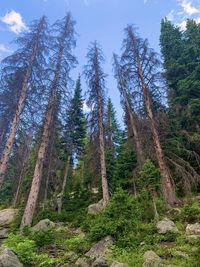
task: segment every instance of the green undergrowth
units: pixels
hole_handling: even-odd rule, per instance
[[[74,263],[78,257],[82,257],[91,247],[96,242],[109,235],[114,238],[114,244],[108,256],[108,263],[115,261],[126,263],[131,267],[142,267],[143,263],[143,255],[148,250],[153,250],[162,258],[163,264],[170,265],[175,265],[181,267],[199,267],[200,257],[200,239],[189,240],[185,233],[185,229],[188,223],[194,223],[199,221],[200,215],[200,206],[198,200],[193,202],[173,211],[167,212],[164,207],[163,200],[158,198],[155,201],[159,214],[159,218],[155,219],[152,201],[150,196],[144,192],[136,198],[121,189],[119,189],[113,196],[107,208],[98,214],[94,215],[87,215],[85,207],[80,207],[69,220],[62,215],[64,224],[47,231],[35,231],[31,228],[25,228],[23,236],[18,233],[15,226],[13,232],[5,241],[4,245],[12,249],[17,255],[24,266],[35,267],[63,266],[70,265],[75,266]],[[156,221],[167,217],[173,220],[180,231],[176,233],[158,234],[156,230]],[[81,228],[86,235],[74,233],[73,229],[78,227]],[[82,208],[84,211],[84,215],[81,211],[81,217],[76,217]],[[50,219],[57,217],[54,213]],[[63,213],[69,215],[69,210]],[[43,218],[38,216],[38,220]],[[48,217],[44,216],[43,219]]]

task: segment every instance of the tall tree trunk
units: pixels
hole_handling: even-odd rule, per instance
[[[44,163],[46,155],[46,153],[49,143],[49,137],[50,127],[53,115],[55,102],[54,104],[54,93],[52,93],[50,97],[49,102],[48,108],[45,119],[43,132],[37,158],[34,173],[32,180],[31,189],[28,198],[25,210],[23,216],[21,224],[21,228],[22,230],[24,225],[31,225],[33,217],[36,207],[40,188],[42,173]]]
[[[68,156],[65,169],[63,182],[62,187],[61,193],[59,194],[58,207],[58,214],[60,214],[62,209],[63,202],[63,198],[66,186],[68,176],[70,167],[70,163],[71,157],[69,154]]]
[[[130,121],[131,127],[133,133],[135,145],[137,157],[137,163],[139,168],[141,169],[145,161],[145,156],[143,151],[142,144],[137,127],[137,120],[136,116],[133,112],[129,101],[127,95],[122,79],[120,74],[119,73],[120,81],[121,93],[123,97],[125,103],[125,107],[128,113]]]
[[[152,135],[157,158],[161,174],[162,180],[162,189],[165,199],[169,206],[173,206],[177,201],[175,194],[174,186],[168,169],[165,160],[164,154],[162,149],[160,140],[153,112],[153,107],[152,100],[150,95],[149,90],[146,85],[144,80],[143,75],[142,69],[140,63],[138,63],[138,69],[139,79],[140,79],[146,108],[151,127]]]
[[[106,173],[105,154],[105,149],[104,136],[103,121],[102,102],[101,96],[99,94],[98,99],[98,117],[99,135],[99,143],[100,161],[100,166],[102,182],[103,199],[103,203],[104,207],[106,207],[109,201],[110,196],[109,195],[109,191],[107,177]]]
[[[21,223],[21,228],[22,230],[25,225],[31,225],[33,217],[36,208],[40,187],[42,174],[44,162],[46,157],[46,154],[49,143],[49,139],[52,122],[55,110],[56,110],[56,104],[57,100],[56,93],[59,81],[59,78],[64,47],[64,38],[62,38],[59,46],[58,55],[55,73],[54,78],[52,83],[51,92],[49,97],[49,101],[44,124],[43,132],[37,158],[33,177],[30,191]]]

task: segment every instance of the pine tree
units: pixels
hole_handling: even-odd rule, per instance
[[[126,80],[124,72],[122,68],[122,66],[120,66],[118,58],[116,54],[114,54],[114,60],[115,76],[118,82],[118,86],[121,96],[121,100],[124,111],[126,117],[126,121],[128,128],[133,136],[134,140],[137,157],[137,161],[139,169],[141,169],[145,161],[145,157],[142,144],[141,137],[138,127],[138,120],[137,115],[136,113],[132,107],[131,99],[127,91],[126,84]]]
[[[161,174],[162,182],[162,189],[164,197],[166,201],[169,205],[174,205],[177,200],[175,194],[174,183],[173,183],[171,175],[167,166],[163,150],[161,143],[159,134],[158,129],[155,118],[155,113],[152,94],[158,89],[158,82],[161,81],[161,76],[159,72],[160,62],[157,55],[153,50],[149,48],[147,40],[144,40],[137,35],[133,26],[129,26],[125,29],[126,37],[123,44],[124,49],[123,56],[124,64],[127,64],[127,69],[132,80],[135,85],[135,89],[142,94],[144,105],[146,112],[151,128],[152,137],[154,142],[154,147],[156,154],[157,159]]]
[[[106,113],[105,118],[105,137],[106,157],[106,161],[107,177],[110,188],[112,188],[112,183],[114,171],[116,163],[116,159],[118,154],[119,147],[121,142],[122,135],[116,116],[116,112],[112,103],[111,98],[108,98]]]
[[[88,97],[87,103],[90,109],[91,109],[90,114],[90,125],[92,130],[98,132],[98,140],[100,163],[100,167],[102,182],[103,200],[104,208],[108,203],[110,198],[109,193],[107,177],[106,171],[105,152],[104,128],[103,123],[104,115],[105,93],[105,80],[106,76],[102,69],[102,63],[104,59],[102,52],[96,41],[90,45],[89,51],[87,55],[88,61],[88,65],[86,65],[84,71],[87,82],[89,88],[87,93]]]
[[[69,91],[68,84],[70,79],[69,76],[69,72],[76,62],[76,60],[71,52],[75,45],[74,28],[75,21],[73,21],[70,12],[61,20],[56,22],[54,26],[54,30],[57,34],[54,40],[52,47],[54,51],[52,58],[51,57],[50,62],[52,69],[52,78],[50,86],[50,91],[47,108],[45,116],[42,135],[37,157],[31,188],[22,220],[21,225],[22,229],[24,225],[31,225],[37,202],[41,183],[42,172],[44,163],[46,157],[47,149],[49,145],[49,136],[52,125],[52,123],[56,113],[59,109],[59,104],[61,105],[63,99],[68,98]]]
[[[48,39],[47,32],[47,27],[46,18],[42,17],[39,21],[34,22],[30,28],[30,30],[20,37],[16,41],[21,47],[12,55],[6,58],[3,62],[4,65],[3,70],[3,79],[5,79],[13,73],[15,76],[18,72],[23,78],[20,77],[20,88],[19,95],[14,116],[10,128],[7,140],[0,162],[0,187],[2,186],[6,174],[9,157],[11,152],[15,137],[18,126],[20,121],[20,117],[23,111],[25,104],[27,96],[30,90],[30,87],[35,89],[37,88],[41,88],[42,79],[44,71],[45,62],[46,44]]]
[[[72,98],[71,102],[67,116],[66,129],[65,128],[66,134],[67,135],[68,135],[71,140],[72,148],[71,147],[73,159],[74,158],[80,158],[80,157],[83,152],[86,133],[86,121],[85,116],[83,110],[83,102],[82,95],[81,82],[80,75],[78,79],[79,80],[77,80],[73,98]]]

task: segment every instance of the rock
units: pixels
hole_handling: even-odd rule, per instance
[[[107,237],[103,239],[97,243],[92,246],[92,247],[85,255],[91,258],[92,259],[96,259],[103,256],[107,253],[109,249],[113,244],[113,238],[111,236],[107,236]]]
[[[75,265],[77,266],[84,267],[88,267],[91,266],[87,263],[86,259],[82,258],[80,258],[76,261]]]
[[[5,239],[8,233],[8,228],[4,228],[0,229],[0,239]]]
[[[18,209],[9,208],[9,209],[0,210],[0,226],[6,226],[13,222],[16,218],[18,214]]]
[[[158,222],[156,225],[156,226],[158,233],[163,234],[165,234],[169,232],[177,233],[178,232],[178,228],[176,227],[175,223],[167,218],[162,219],[164,220]]]
[[[146,251],[144,255],[145,263],[144,261],[143,267],[159,267],[163,266],[161,264],[161,259],[155,252],[150,250],[151,251]]]
[[[115,262],[110,266],[113,267],[130,267],[126,264],[117,262]]]
[[[3,267],[23,267],[23,266],[19,261],[17,257],[10,249],[6,248],[5,248],[0,251],[0,266]]]
[[[101,257],[100,257],[96,259],[91,266],[92,267],[108,267],[108,265],[105,258]]]
[[[197,243],[196,242],[199,238],[199,236],[197,235],[189,235],[185,237],[187,238],[185,239],[189,242],[187,243],[193,244]]]
[[[189,236],[196,235],[200,235],[200,223],[196,223],[194,224],[188,224],[186,228],[186,235],[191,235]]]
[[[36,231],[43,230],[50,230],[54,228],[55,227],[55,223],[49,220],[49,219],[46,219],[42,220],[39,222],[33,227],[31,228]]]
[[[98,203],[92,204],[88,207],[88,214],[96,214],[103,210],[104,208],[103,204],[103,200],[100,200]]]

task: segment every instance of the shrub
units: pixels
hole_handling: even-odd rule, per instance
[[[196,222],[200,220],[200,207],[198,202],[194,202],[190,205],[185,205],[182,210],[181,216],[180,216],[182,221],[190,223]]]
[[[78,236],[74,236],[76,237],[73,237],[65,241],[65,243],[68,249],[77,253],[84,253],[89,250],[90,246],[86,239],[83,239],[85,238]]]
[[[29,265],[33,264],[36,260],[37,255],[36,252],[36,245],[34,241],[29,239],[29,238],[19,235],[15,234],[9,234],[7,239],[4,241],[4,245],[8,247],[13,250],[13,252],[17,255],[19,259],[23,264],[31,266]]]
[[[85,229],[89,232],[89,238],[93,241],[99,240],[104,237],[108,235],[113,236],[116,241],[116,244],[120,247],[136,246],[142,242],[144,230],[143,232],[138,231],[142,222],[143,214],[145,214],[145,206],[141,205],[140,200],[134,198],[120,188],[113,196],[110,202],[105,210],[98,214],[94,216],[89,216],[84,225]]]

